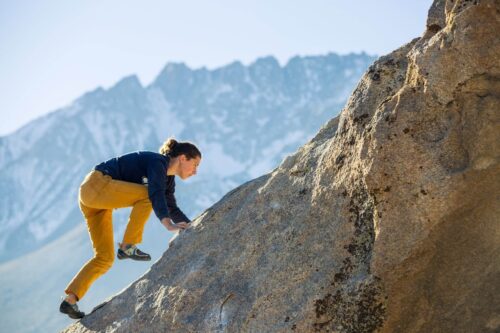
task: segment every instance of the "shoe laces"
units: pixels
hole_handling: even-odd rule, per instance
[[[134,255],[137,249],[138,248],[134,245],[128,245],[125,251],[124,251],[127,255],[131,256],[129,255]]]

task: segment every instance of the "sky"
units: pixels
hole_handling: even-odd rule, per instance
[[[365,52],[371,55],[384,55],[424,33],[427,14],[432,0],[349,0],[258,0],[246,1],[224,0],[176,0],[92,0],[78,1],[56,0],[0,0],[0,136],[8,135],[35,118],[68,105],[85,93],[98,87],[109,88],[124,77],[133,74],[138,76],[143,86],[149,85],[168,62],[183,62],[193,69],[204,67],[215,69],[237,60],[247,65],[262,57],[272,55],[284,66],[292,56],[323,55],[331,52],[342,54]]]

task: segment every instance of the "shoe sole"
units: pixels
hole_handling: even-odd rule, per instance
[[[146,258],[142,259],[141,257],[141,259],[137,258],[125,257],[118,257],[119,260],[132,259],[130,260],[139,261],[148,261],[152,260],[150,258]]]
[[[62,311],[60,308],[60,313],[67,315],[72,319],[80,319],[84,317],[85,315],[80,316],[78,315],[73,314],[68,312]]]
[[[80,316],[82,317],[73,315],[70,314],[66,314],[72,319],[81,319],[85,316]]]
[[[121,255],[117,255],[117,257],[119,260],[132,259],[130,260],[141,261],[149,261],[152,259],[149,257],[143,257],[145,258],[137,257],[125,256]]]

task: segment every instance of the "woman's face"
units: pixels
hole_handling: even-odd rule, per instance
[[[197,173],[197,169],[201,161],[201,157],[197,157],[192,159],[188,159],[185,155],[180,155],[179,158],[179,174],[178,174],[181,179],[186,179],[196,174]]]

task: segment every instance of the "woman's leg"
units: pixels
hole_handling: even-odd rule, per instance
[[[127,226],[123,239],[123,245],[142,243],[142,238],[144,227],[152,211],[152,206],[149,197],[147,187],[143,185],[127,182],[115,180],[110,180],[108,185],[104,188],[103,195],[97,196],[95,206],[106,208],[111,207],[115,208],[124,207],[132,207]]]
[[[152,206],[149,198],[145,198],[134,203],[124,235],[122,244],[126,245],[131,244],[138,244],[142,242],[142,237],[144,229],[145,224],[149,217],[152,210]]]
[[[148,196],[147,187],[137,184],[114,180],[98,171],[92,171],[85,179],[81,186],[79,195],[80,207],[87,223],[94,250],[94,257],[85,264],[66,289],[67,294],[74,294],[80,300],[94,281],[111,267],[114,259],[114,251],[112,217],[112,209],[133,206],[123,243],[136,244],[142,240],[143,229],[152,209]]]
[[[107,272],[112,265],[114,260],[114,246],[112,220],[112,210],[98,209],[85,206],[83,203],[80,203],[80,207],[86,219],[89,233],[94,251],[94,257],[87,262],[76,275],[66,288],[66,294],[74,294],[78,300],[82,298],[95,280],[102,275]]]
[[[105,176],[99,172],[92,172],[95,174],[90,178],[96,179],[94,188],[99,189],[95,196],[89,195],[91,200],[87,200],[88,205],[95,208],[105,209],[109,209],[127,207],[133,207],[129,218],[123,241],[123,245],[132,244],[136,244],[141,243],[144,227],[152,211],[152,207],[146,186],[138,184],[111,179],[109,176]]]

